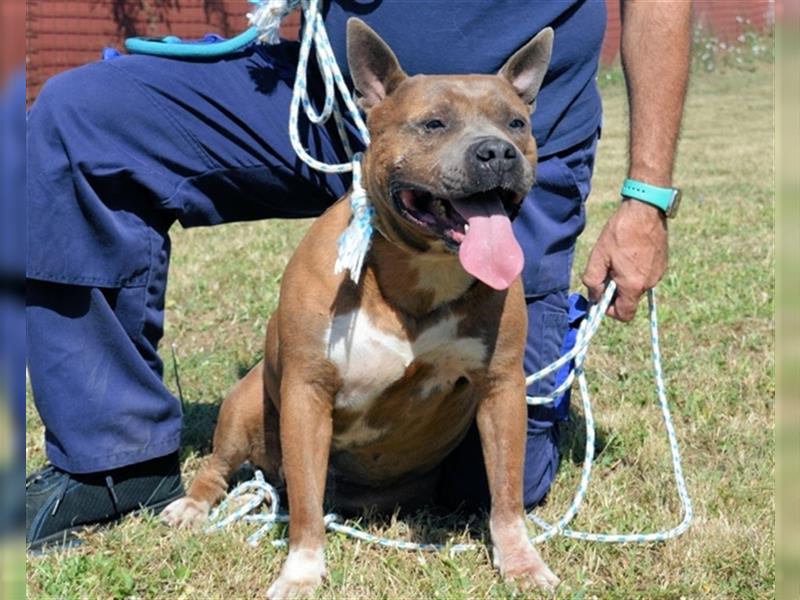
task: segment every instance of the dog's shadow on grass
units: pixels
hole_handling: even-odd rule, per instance
[[[210,403],[199,402],[183,404],[182,455],[182,459],[191,454],[203,456],[210,453],[212,448],[212,439],[220,408],[220,403]]]
[[[215,402],[188,402],[182,401],[183,417],[181,456],[182,460],[193,453],[204,457],[212,451],[212,441],[219,414],[220,409],[224,396],[222,396]],[[254,364],[239,362],[236,367],[237,380],[242,378],[253,368]]]

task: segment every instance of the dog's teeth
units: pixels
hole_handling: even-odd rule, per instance
[[[464,233],[466,234],[469,230],[469,224],[465,224],[464,227]]]
[[[433,205],[434,211],[435,211],[437,215],[442,216],[442,217],[446,215],[446,210],[442,201],[438,199],[434,201]]]

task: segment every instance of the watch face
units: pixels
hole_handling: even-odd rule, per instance
[[[676,216],[682,197],[682,190],[675,188],[673,190],[673,195],[671,200],[670,205],[667,211],[667,217],[672,218]]]

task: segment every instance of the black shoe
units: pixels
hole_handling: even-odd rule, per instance
[[[157,514],[172,501],[184,495],[180,472],[178,452],[142,463],[105,472],[88,474],[70,474],[51,465],[30,475],[26,481],[26,508],[27,524],[26,543],[28,550],[36,551],[46,547],[66,547],[76,544],[75,533],[90,526],[114,523],[127,514],[142,509],[148,509]]]

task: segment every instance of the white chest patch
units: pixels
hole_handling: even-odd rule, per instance
[[[438,387],[451,385],[467,371],[481,367],[486,357],[486,347],[479,338],[459,338],[457,334],[459,319],[451,317],[442,320],[422,332],[413,342],[384,332],[374,326],[368,315],[360,311],[354,311],[334,318],[326,335],[327,358],[338,367],[344,385],[335,400],[336,407],[358,411],[364,411],[390,386],[402,377],[410,365],[416,360],[433,366],[432,377],[424,382],[422,396],[426,397]]]

